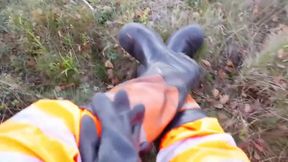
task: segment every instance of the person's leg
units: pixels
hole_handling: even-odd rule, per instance
[[[196,24],[192,24],[194,25],[189,25],[182,27],[178,30],[173,33],[169,38],[167,42],[167,47],[173,51],[177,54],[183,54],[188,56],[193,59],[194,59],[196,54],[203,45],[204,41],[204,32],[200,25]],[[184,104],[181,109],[182,110],[198,107],[199,107],[197,103],[195,101],[189,93]]]
[[[175,161],[176,162],[204,161],[208,159],[214,159],[211,161],[249,161],[249,160],[243,151],[237,147],[232,137],[227,133],[225,133],[216,119],[207,117],[200,109],[192,109],[188,101],[184,105],[185,109],[182,108],[183,111],[178,112],[156,141],[156,146],[159,151],[157,155],[157,162]],[[203,44],[203,33],[201,29],[198,25],[191,25],[182,28],[173,34],[168,41],[168,48],[169,48],[176,52],[183,53],[193,58],[194,58],[199,46]],[[193,100],[191,96],[187,96]],[[195,101],[191,103],[195,103]]]
[[[151,142],[155,140],[172,119],[180,108],[182,108],[186,100],[188,92],[193,85],[198,82],[200,70],[198,65],[194,60],[183,54],[179,54],[168,48],[159,37],[158,35],[144,26],[139,24],[131,23],[132,24],[125,25],[120,32],[119,39],[120,44],[128,53],[139,61],[144,67],[144,69],[138,78],[125,82],[117,86],[107,93],[106,94],[112,98],[115,93],[122,89],[127,91],[131,104],[134,105],[140,103],[145,104],[145,113],[143,126],[142,141],[146,141]],[[189,97],[190,102],[190,106],[198,107],[194,100]]]

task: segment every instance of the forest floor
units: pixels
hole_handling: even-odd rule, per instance
[[[117,33],[124,24],[130,22],[136,22],[144,24],[159,32],[163,39],[167,40],[171,33],[185,25],[196,23],[200,24],[205,32],[205,44],[197,56],[197,60],[202,68],[202,75],[201,84],[191,92],[193,96],[208,114],[219,119],[225,131],[230,132],[252,161],[273,162],[288,161],[288,1],[284,0],[153,0],[89,0],[88,4],[81,0],[43,0],[39,1],[29,0],[16,1],[2,0],[0,4],[0,123],[31,103],[41,98],[69,99],[79,104],[85,102],[93,93],[110,89],[121,82],[133,78],[137,64],[135,60],[127,55],[119,46],[117,39]]]

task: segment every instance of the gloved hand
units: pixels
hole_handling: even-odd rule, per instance
[[[125,91],[120,91],[115,95],[113,103],[110,99],[109,100],[105,94],[101,93],[96,94],[92,99],[90,104],[86,108],[96,116],[100,120],[101,124],[101,132],[99,138],[95,133],[95,127],[94,123],[91,118],[87,117],[82,119],[81,125],[80,136],[80,153],[82,162],[113,162],[118,161],[133,162],[140,161],[138,154],[140,145],[139,144],[139,140],[140,130],[144,115],[144,106],[141,104],[135,106],[131,109],[127,95]]]
[[[199,106],[191,97],[187,97],[189,91],[193,85],[197,84],[200,72],[198,64],[194,60],[183,54],[179,54],[179,52],[186,52],[179,50],[173,51],[174,46],[177,46],[177,43],[183,47],[189,47],[194,49],[190,51],[197,51],[203,42],[203,35],[202,31],[199,27],[195,28],[198,34],[194,41],[190,39],[176,39],[181,41],[169,43],[169,48],[165,45],[159,35],[142,25],[134,23],[131,23],[124,26],[119,33],[119,40],[120,44],[128,53],[139,61],[142,67],[138,78],[125,82],[117,86],[110,91],[106,93],[111,99],[120,89],[125,89],[127,92],[132,105],[139,103],[143,103],[145,106],[145,113],[143,125],[141,132],[141,142],[147,141],[151,142],[156,139],[159,135],[173,118],[177,112],[182,110],[185,102],[185,109],[191,109]],[[176,34],[175,38],[179,38]],[[191,46],[192,43],[195,46]]]

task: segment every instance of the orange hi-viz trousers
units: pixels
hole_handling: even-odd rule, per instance
[[[69,101],[65,100],[52,100],[44,99],[36,102],[15,115],[0,125],[0,161],[7,162],[21,161],[26,162],[38,162],[42,161],[49,162],[77,162],[81,161],[81,156],[79,152],[80,121],[84,115],[88,115],[92,117],[97,128],[95,134],[101,135],[101,122],[87,110],[81,108]],[[160,145],[160,150],[157,156],[157,162],[166,162],[170,161],[175,162],[215,162],[222,162],[235,161],[247,162],[249,160],[243,151],[237,147],[233,139],[230,134],[225,133],[215,118],[204,117],[195,121],[189,122],[172,129],[165,134],[161,140]],[[132,105],[143,103],[145,106],[145,113],[141,136],[141,141],[145,141],[152,142],[158,137],[173,118],[178,111],[182,111],[199,107],[192,97],[188,96],[186,102],[181,110],[177,110],[178,97],[178,93],[175,87],[171,87],[166,84],[161,76],[145,76],[125,82],[106,93],[111,99],[118,90],[123,89],[128,93],[129,99]]]

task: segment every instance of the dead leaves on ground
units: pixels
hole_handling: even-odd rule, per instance
[[[114,87],[116,85],[120,83],[118,82],[120,82],[118,78],[115,74],[114,70],[114,66],[112,62],[109,60],[107,60],[104,65],[105,65],[105,67],[107,70],[107,76],[109,80],[109,81],[112,83],[108,85],[107,88],[110,89]]]
[[[230,96],[225,94],[226,95],[220,95],[220,100],[219,100],[221,104],[225,105],[226,104],[229,102]]]
[[[205,67],[210,68],[211,68],[211,64],[208,60],[202,59],[201,58],[201,62]]]
[[[114,66],[110,60],[107,60],[105,63],[105,67],[109,69],[113,69],[114,67]]]
[[[209,102],[211,102],[212,103],[214,107],[220,109],[224,108],[224,104],[225,105],[229,102],[230,98],[230,96],[226,94],[221,94],[221,93],[218,89],[214,88],[211,92],[213,97],[212,100],[210,97]]]
[[[215,89],[212,90],[212,94],[215,99],[218,99],[220,93],[219,90],[215,88]]]
[[[282,62],[284,62],[282,63],[288,62],[288,46],[286,51],[284,48],[279,49],[277,52],[277,58]]]

